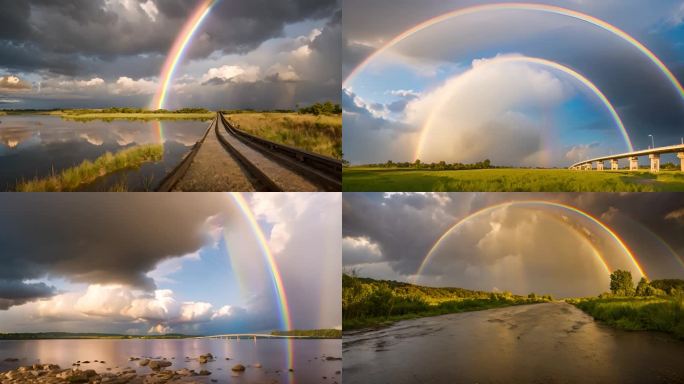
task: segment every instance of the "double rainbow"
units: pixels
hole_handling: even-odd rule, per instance
[[[586,212],[574,207],[560,203],[538,200],[522,200],[520,201],[506,202],[486,207],[471,214],[461,219],[451,227],[435,242],[426,255],[419,267],[416,274],[416,280],[423,274],[424,270],[434,256],[436,250],[445,238],[457,230],[467,222],[483,214],[505,207],[520,205],[527,205],[560,208],[579,215],[587,219],[598,226],[610,236],[624,252],[628,257],[635,270],[642,276],[647,277],[647,276],[631,251],[620,237],[613,231],[598,219]],[[599,252],[595,251],[594,253],[606,271],[610,271],[609,265],[603,256]]]
[[[347,84],[363,69],[372,61],[380,55],[400,42],[414,34],[441,22],[462,16],[484,12],[514,10],[542,12],[567,16],[591,24],[612,33],[636,48],[646,56],[650,61],[656,65],[674,87],[684,101],[684,89],[677,79],[661,60],[643,44],[624,31],[605,21],[589,15],[576,11],[556,6],[530,3],[519,3],[513,2],[482,5],[463,8],[440,15],[425,21],[399,34],[375,51],[354,68],[343,82],[343,87]]]
[[[279,314],[282,326],[284,330],[292,330],[292,325],[291,316],[287,297],[280,271],[266,239],[252,211],[244,197],[238,192],[231,192],[229,195],[242,213],[256,239],[269,270],[274,291],[275,296],[277,299]],[[287,339],[287,364],[288,368],[292,368],[293,364],[293,345],[291,339]]]

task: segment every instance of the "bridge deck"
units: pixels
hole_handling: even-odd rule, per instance
[[[616,159],[622,159],[632,157],[636,157],[649,155],[654,154],[658,154],[675,153],[684,152],[684,144],[672,145],[674,146],[659,147],[651,149],[629,152],[620,154],[610,155],[600,157],[586,160],[575,163],[570,167],[575,167],[581,165],[599,161],[606,161]]]
[[[217,138],[215,132],[215,124],[217,124],[217,119],[210,127],[205,139],[187,171],[179,182],[174,186],[174,191],[193,191],[212,192],[235,191],[255,191],[254,181],[248,178],[248,173],[243,170],[241,164],[227,152]]]

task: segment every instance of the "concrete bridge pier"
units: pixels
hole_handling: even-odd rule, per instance
[[[596,169],[599,171],[603,171],[604,169],[604,162],[602,161],[598,161],[597,164]]]
[[[588,163],[584,164],[584,170],[592,170],[592,165],[591,163]]]
[[[677,156],[680,160],[681,171],[684,172],[684,152],[681,152],[677,154]]]
[[[649,155],[650,161],[650,171],[653,173],[658,173],[660,169],[660,155],[658,154],[651,154]]]
[[[619,170],[619,164],[617,159],[611,159],[611,170]]]
[[[634,171],[638,170],[638,157],[634,156],[630,157],[629,156],[630,167],[630,171]]]

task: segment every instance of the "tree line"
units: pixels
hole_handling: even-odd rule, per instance
[[[413,162],[395,162],[389,159],[386,163],[368,164],[364,165],[365,167],[382,168],[418,169],[425,170],[466,170],[483,169],[498,168],[492,165],[489,159],[475,163],[467,164],[469,163],[448,163],[444,161],[429,163],[425,163],[418,159]]]

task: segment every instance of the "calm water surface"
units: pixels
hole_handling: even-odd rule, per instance
[[[85,122],[64,120],[57,116],[35,115],[19,115],[15,116],[0,116],[0,190],[12,190],[18,180],[50,175],[53,171],[58,171],[80,164],[84,159],[93,160],[109,151],[113,153],[136,145],[164,143],[164,160],[158,163],[144,165],[138,170],[130,170],[102,179],[85,189],[90,190],[105,190],[117,183],[125,183],[130,190],[143,190],[157,185],[169,171],[175,167],[206,130],[209,122],[195,121],[140,121],[118,120],[110,122],[98,120]]]
[[[150,368],[140,367],[135,361],[129,362],[130,357],[166,358],[174,364],[169,369],[177,369],[187,368],[197,370],[206,369],[212,372],[210,379],[233,383],[253,383],[272,382],[297,384],[318,383],[341,383],[341,375],[335,373],[341,370],[341,360],[328,361],[322,356],[341,357],[341,340],[292,340],[292,359],[294,372],[288,372],[288,341],[283,339],[233,340],[201,339],[183,339],[181,340],[48,340],[0,341],[0,371],[4,371],[25,365],[36,363],[57,363],[63,368],[70,367],[76,361],[90,361],[90,364],[81,365],[81,369],[94,369],[100,373],[111,367],[113,371],[127,367],[135,368],[139,374],[150,373]],[[215,357],[215,361],[200,365],[197,358],[200,354],[212,353]],[[242,364],[249,368],[244,372],[234,377],[231,368],[236,364]],[[20,358],[20,362],[10,363],[4,361],[7,357]],[[261,362],[263,368],[253,368],[248,366]],[[106,363],[93,363],[95,359]]]

